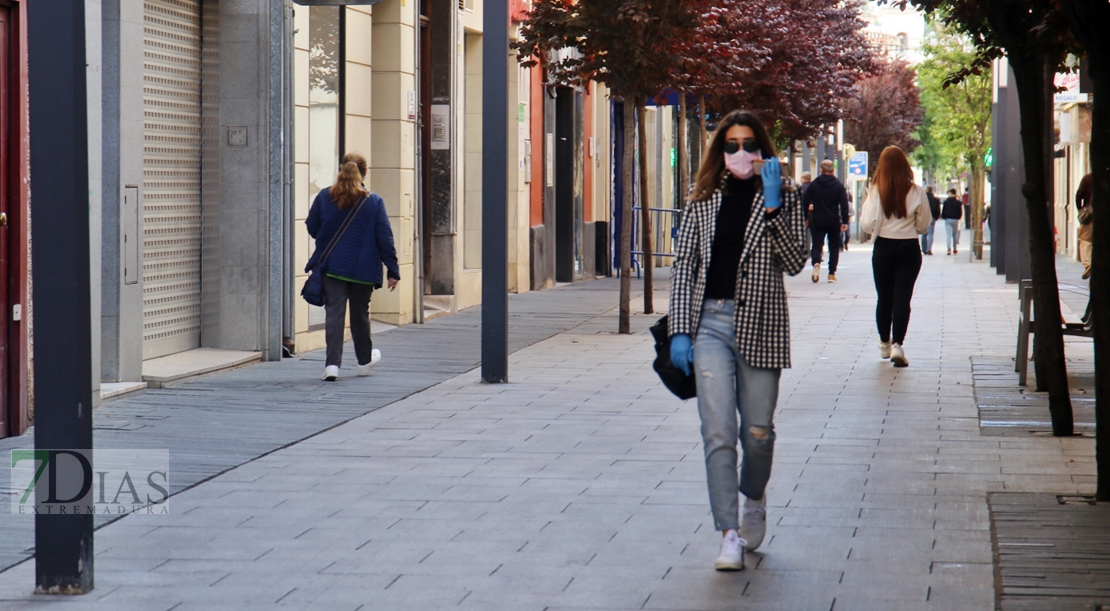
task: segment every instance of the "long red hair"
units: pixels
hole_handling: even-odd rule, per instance
[[[359,201],[366,194],[363,190],[362,183],[367,171],[367,160],[359,153],[352,152],[346,154],[342,159],[340,171],[335,183],[331,188],[330,193],[331,198],[336,202],[340,210],[345,210]]]
[[[906,198],[914,183],[914,175],[908,159],[903,150],[896,146],[888,146],[882,152],[877,165],[872,187],[879,196],[882,208],[886,217],[906,218],[907,214]]]

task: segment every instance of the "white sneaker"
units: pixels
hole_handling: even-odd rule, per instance
[[[380,350],[373,348],[370,362],[366,364],[359,364],[357,368],[358,374],[360,376],[365,376],[369,375],[372,369],[381,361],[382,357]]]
[[[895,367],[908,367],[909,362],[903,350],[902,345],[898,343],[894,343],[891,347],[890,354],[891,354],[890,358]]]
[[[715,568],[719,571],[738,571],[744,569],[744,563],[743,558],[745,541],[733,530],[728,530],[722,542],[721,551],[715,562]]]
[[[882,342],[880,339],[878,345],[882,359],[890,359],[892,350],[891,343],[889,342]]]
[[[757,501],[745,498],[742,514],[739,536],[745,543],[743,547],[745,551],[754,551],[759,548],[765,536],[766,530],[766,494],[762,499]]]
[[[324,373],[321,380],[328,381],[336,381],[339,376],[339,367],[334,365],[330,365],[325,367]]]
[[[811,276],[812,283],[818,283],[820,278],[819,274],[820,268],[820,263],[816,263],[818,264],[814,264]]]

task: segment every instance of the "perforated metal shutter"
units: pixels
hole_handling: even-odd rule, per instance
[[[200,347],[201,300],[201,15],[200,2],[192,0],[145,0],[144,5],[144,99],[143,288],[144,358],[152,358]]]

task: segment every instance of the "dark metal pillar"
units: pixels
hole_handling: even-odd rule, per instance
[[[33,194],[32,246],[35,318],[39,322],[35,334],[35,450],[92,450],[92,403],[89,206],[85,39],[85,9],[83,0],[39,0],[27,3],[28,28],[31,190]],[[45,593],[78,594],[93,589],[93,515],[87,512],[76,515],[35,515],[36,591]]]
[[[483,58],[483,86],[482,255],[483,266],[482,313],[482,380],[487,383],[504,383],[508,381],[507,206],[508,177],[509,173],[507,152],[509,32],[508,0],[487,0],[484,7]]]

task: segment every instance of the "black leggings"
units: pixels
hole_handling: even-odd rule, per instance
[[[914,286],[922,264],[922,258],[919,239],[890,239],[878,237],[875,242],[873,253],[873,273],[877,295],[876,318],[880,340],[886,342],[903,343],[909,322]],[[893,339],[891,336],[893,325]]]

